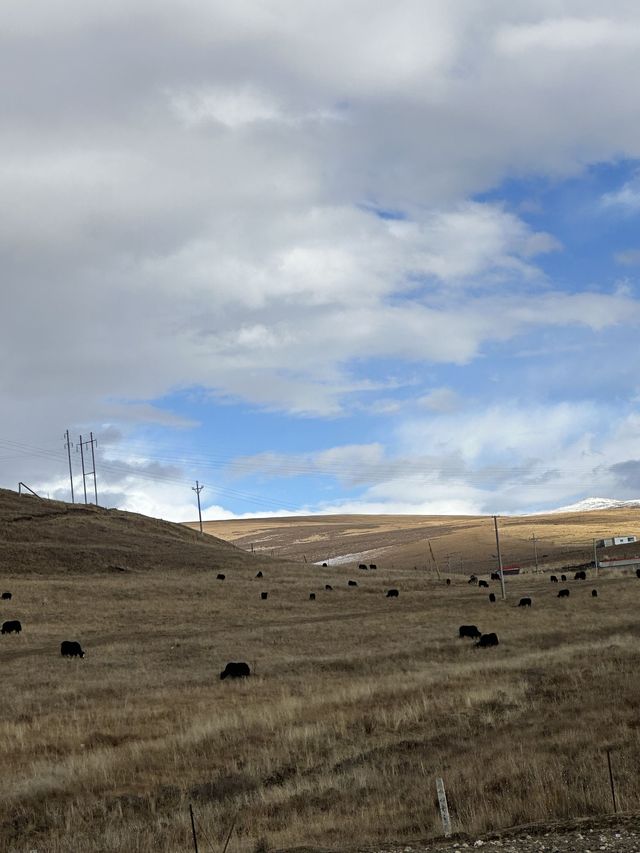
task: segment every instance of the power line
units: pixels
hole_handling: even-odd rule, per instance
[[[132,478],[184,486],[188,481],[186,476],[140,470],[138,466],[153,463],[218,472],[230,467],[232,475],[248,477],[251,473],[266,475],[260,464],[265,461],[269,478],[293,476],[349,478],[362,481],[360,485],[402,477],[420,477],[425,485],[442,483],[447,480],[460,480],[469,485],[488,490],[492,484],[507,477],[515,479],[510,487],[521,486],[521,480],[515,483],[516,477],[523,474],[521,466],[493,465],[473,471],[461,470],[459,465],[437,465],[433,457],[387,460],[376,462],[359,462],[347,464],[342,459],[331,464],[311,458],[312,454],[298,456],[292,463],[284,461],[281,454],[273,454],[273,470],[269,473],[270,454],[259,454],[239,460],[228,456],[181,450],[176,453],[164,449],[159,453],[149,454],[149,445],[153,449],[154,444],[133,439],[121,443],[123,453],[139,447],[143,450],[146,458],[144,462],[128,464],[101,459],[101,470],[122,478]],[[285,510],[292,508],[286,498],[275,499],[246,490],[220,485],[216,476],[217,484],[211,488],[213,495],[255,505]],[[0,437],[0,449],[14,453],[14,458],[27,455],[45,459],[60,459],[60,451],[35,446]],[[554,472],[559,479],[564,475],[592,474],[594,466],[570,466]],[[87,475],[94,474],[94,489],[97,504],[96,464],[91,442],[95,440],[92,432],[90,440],[82,444],[92,447],[93,472],[84,472],[83,485]],[[526,484],[529,489],[549,486],[549,481]]]

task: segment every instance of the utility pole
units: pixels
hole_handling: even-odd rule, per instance
[[[84,502],[86,506],[87,500],[86,483],[84,461],[83,444],[82,435],[80,435],[79,440],[79,445],[81,457],[82,476],[84,493]]]
[[[97,447],[97,439],[92,438],[94,433],[90,432],[90,440],[92,460],[93,470],[94,486],[95,502],[97,507],[98,505],[97,483],[96,476],[96,471],[94,449],[94,443]]]
[[[497,550],[497,555],[499,568],[499,572],[501,587],[502,599],[506,601],[506,594],[503,571],[502,559],[501,554],[499,537],[497,521],[497,517],[495,514],[493,517],[494,521],[495,531]]]
[[[533,545],[534,551],[535,569],[536,573],[539,571],[538,564],[537,546],[535,533],[533,533],[532,538]]]
[[[199,521],[200,533],[203,533],[202,521],[201,510],[200,497],[200,493],[203,489],[205,487],[200,485],[196,479],[196,486],[191,489],[196,492],[197,496],[198,509],[199,517]]]
[[[598,576],[599,572],[598,562],[597,557],[597,551],[596,540],[594,537],[593,542],[594,565],[596,578]]]
[[[74,499],[73,478],[72,473],[71,456],[70,451],[72,444],[70,440],[68,428],[65,433],[66,442],[65,444],[65,448],[68,452],[68,460],[70,480],[71,494],[72,504],[75,503]]]
[[[441,579],[441,576],[437,560],[436,560],[431,544],[430,540],[426,540],[428,541],[429,550],[434,564],[438,579]]]
[[[92,432],[90,432],[90,439],[83,441],[82,436],[79,437],[79,444],[81,456],[82,468],[83,484],[85,504],[87,504],[86,476],[92,474],[94,479],[94,484],[95,504],[98,505],[97,485],[96,474],[94,449],[94,445],[97,445],[97,439],[94,438]],[[85,471],[83,446],[90,446],[92,459],[93,469],[92,471]]]

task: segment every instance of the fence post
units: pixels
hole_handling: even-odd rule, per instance
[[[233,819],[222,853],[226,853],[235,825],[238,814],[237,812]]]
[[[193,837],[194,849],[195,853],[198,853],[198,846],[193,809],[190,802],[189,807],[191,822],[192,833]]]
[[[617,805],[616,800],[614,780],[612,770],[610,751],[609,749],[606,750],[607,758],[608,768],[612,799],[614,812],[617,814]]]
[[[440,813],[445,837],[449,837],[451,834],[451,824],[443,779],[437,776],[436,781],[436,786],[439,804]]]

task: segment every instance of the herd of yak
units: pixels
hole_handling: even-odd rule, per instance
[[[470,638],[476,640],[475,646],[481,648],[496,646],[500,643],[495,632],[483,634],[476,625],[460,625],[458,634],[460,638]],[[245,662],[228,662],[220,675],[220,679],[233,678],[244,678],[251,674],[249,665]],[[66,640],[61,643],[60,650],[61,656],[69,658],[84,658],[85,653],[79,642]],[[4,621],[0,631],[2,635],[14,633],[20,634],[22,626],[18,619]],[[488,582],[480,579],[475,575],[471,575],[468,584],[476,584],[480,587],[488,588]],[[532,599],[529,597],[522,597],[517,607],[532,607]],[[567,576],[561,573],[560,579],[555,575],[550,575],[550,583],[567,582]],[[396,599],[399,595],[399,589],[392,588],[386,591],[386,597]],[[585,570],[575,572],[574,580],[587,580]],[[558,591],[558,598],[568,598],[571,590],[564,588]],[[12,601],[12,592],[5,591],[0,596],[1,601]],[[359,570],[377,570],[377,565],[359,564]],[[491,580],[500,580],[500,575],[496,571],[490,575]],[[496,598],[494,593],[489,593],[489,601],[495,604]],[[353,580],[348,580],[348,586],[353,587],[359,585]],[[268,592],[261,592],[261,600],[268,599]],[[217,574],[217,580],[225,580],[225,574]],[[258,571],[255,578],[263,578],[263,571]],[[324,590],[330,591],[334,588],[327,583]],[[598,596],[597,590],[593,589],[591,594],[594,598]],[[313,592],[309,595],[310,600],[315,600],[316,596]],[[640,578],[640,569],[636,569],[636,577]],[[451,579],[446,579],[446,586],[451,585]],[[327,567],[327,563],[322,563],[323,567]]]

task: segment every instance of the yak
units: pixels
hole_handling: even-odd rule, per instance
[[[60,649],[61,656],[66,657],[77,657],[84,658],[85,654],[79,642],[75,641],[62,641]]]
[[[220,674],[220,679],[223,680],[228,677],[237,678],[248,677],[251,673],[249,665],[245,662],[228,662],[225,667],[225,668]]]
[[[477,647],[484,648],[498,645],[499,641],[496,633],[489,633],[487,634],[481,634],[479,641],[474,645]]]

